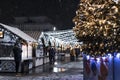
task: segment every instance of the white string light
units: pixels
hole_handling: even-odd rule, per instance
[[[55,41],[59,43],[62,42],[67,45],[68,44],[73,44],[71,45],[79,44],[78,41],[74,35],[75,33],[71,30],[59,30],[61,31],[56,31],[44,32],[44,34],[48,35],[49,39],[48,37],[47,40],[51,40],[52,42],[51,37],[57,40]],[[42,35],[44,36],[43,33]],[[46,39],[45,38],[45,40],[46,40]]]
[[[112,1],[116,2],[117,5],[119,1],[120,0],[114,0]]]

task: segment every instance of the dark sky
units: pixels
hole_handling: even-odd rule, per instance
[[[74,24],[72,23],[72,19],[75,15],[75,11],[77,10],[78,6],[80,0],[0,0],[0,22],[12,23],[13,17],[18,16],[16,17],[21,16],[27,16],[25,17],[34,16],[47,16],[51,19],[55,21],[52,21],[56,24],[60,22],[65,26],[73,26]]]

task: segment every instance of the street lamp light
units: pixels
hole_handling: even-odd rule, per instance
[[[53,31],[56,31],[56,27],[53,27]]]

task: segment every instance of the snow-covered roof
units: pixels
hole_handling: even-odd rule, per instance
[[[65,30],[53,31],[43,32],[40,37],[41,39],[43,36],[44,40],[48,40],[45,42],[49,42],[49,39],[50,41],[53,37],[53,40],[56,39],[54,40],[61,44],[63,41],[64,45],[66,43],[73,45],[80,44],[82,43],[78,42],[77,37],[76,39],[75,34],[72,29],[68,29],[70,30]],[[39,41],[40,43],[40,40]]]
[[[73,33],[72,29],[68,30],[66,30],[54,31],[44,33],[55,38],[57,38],[65,42],[77,42],[78,41],[75,36],[74,31]]]
[[[20,29],[13,27],[0,23],[0,25],[4,27],[6,29],[14,34],[15,34],[19,37],[28,42],[37,42],[37,41],[22,31]]]

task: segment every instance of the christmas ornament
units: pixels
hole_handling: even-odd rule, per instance
[[[94,76],[98,75],[97,74],[97,67],[95,62],[92,62],[91,65],[91,69],[93,73]]]
[[[100,69],[101,77],[102,75],[103,80],[105,80],[108,75],[108,69],[106,65],[104,63],[102,58],[101,57]]]
[[[90,65],[90,61],[88,60],[86,61],[85,62],[85,70],[88,76],[89,76],[91,72]]]

